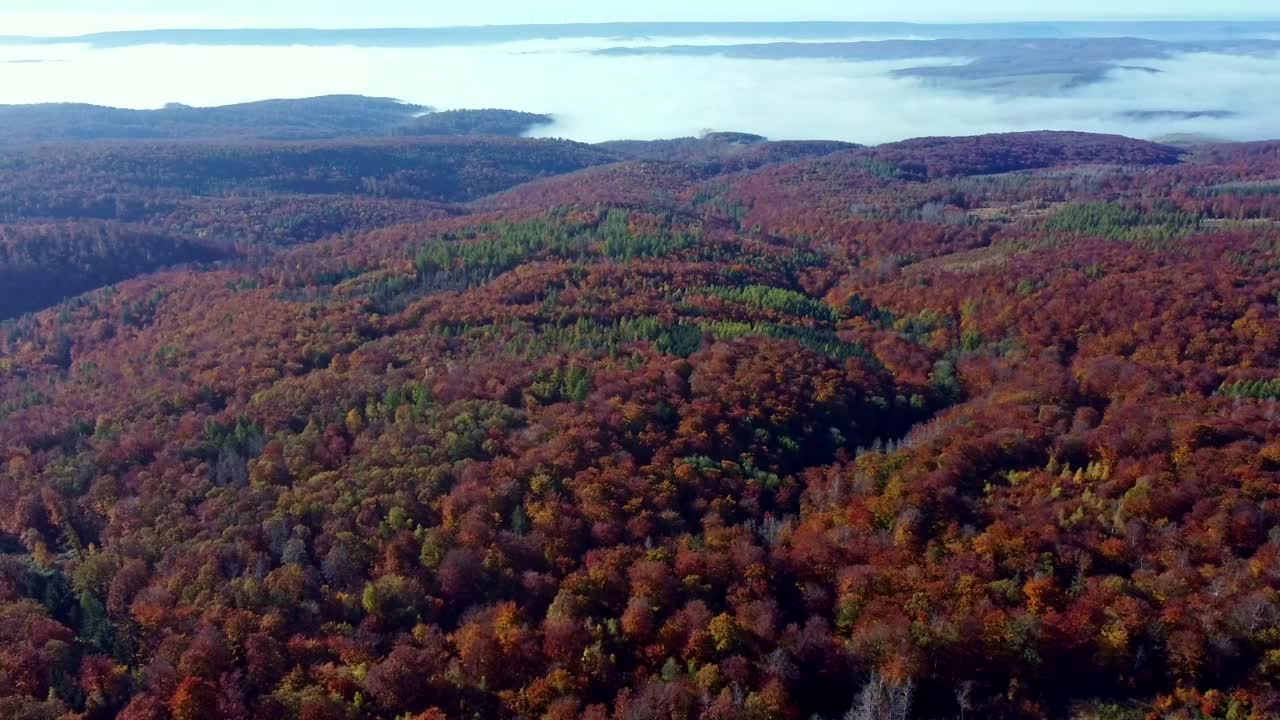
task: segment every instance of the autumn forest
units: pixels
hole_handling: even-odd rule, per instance
[[[85,139],[0,148],[0,718],[20,720],[422,720],[509,718],[560,720],[874,720],[1008,718],[1255,720],[1280,717],[1280,143],[1165,145],[1113,136],[1050,132],[915,140],[872,147],[833,142],[775,142],[747,134],[593,145],[509,136],[534,119],[491,112],[420,121],[417,130],[323,138]]]

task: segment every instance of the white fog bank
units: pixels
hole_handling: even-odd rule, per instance
[[[71,45],[0,47],[0,103],[79,102],[133,108],[156,108],[173,101],[201,107],[273,98],[346,93],[391,97],[444,109],[494,107],[555,114],[558,121],[540,132],[590,142],[621,138],[646,139],[692,135],[708,129],[749,131],[778,139],[831,139],[877,143],[924,135],[954,135],[1030,129],[1075,129],[1147,137],[1169,133],[1198,133],[1232,139],[1280,138],[1280,95],[1270,91],[1280,73],[1280,56],[1252,57],[1202,54],[1135,62],[1162,72],[1113,70],[1104,81],[1050,97],[1011,97],[950,90],[890,74],[896,69],[933,64],[963,64],[964,58],[939,58],[889,62],[851,62],[828,60],[749,60],[718,57],[643,56],[605,57],[588,51],[626,43],[582,39],[434,49],[374,49],[370,48],[146,46],[103,50]],[[1229,111],[1235,116],[1180,119],[1171,114],[1147,121],[1125,113]],[[645,39],[644,45],[744,43],[744,38]]]

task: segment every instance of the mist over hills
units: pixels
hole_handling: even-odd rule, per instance
[[[1130,37],[1038,37],[1028,35],[1010,38],[903,40],[848,42],[784,42],[763,44],[647,46],[609,48],[596,51],[600,55],[621,56],[654,55],[717,56],[763,60],[828,59],[851,61],[904,61],[913,59],[946,57],[965,58],[959,65],[910,67],[893,70],[896,76],[926,79],[956,89],[994,91],[1017,95],[1050,94],[1105,80],[1109,71],[1120,69],[1157,73],[1161,70],[1138,64],[1145,60],[1166,59],[1181,55],[1214,53],[1224,55],[1267,57],[1280,53],[1280,41],[1251,37],[1193,42],[1173,42]]]
[[[269,98],[359,95],[445,109],[504,108],[544,117],[468,117],[470,131],[567,137],[590,142],[692,136],[708,128],[752,132],[778,139],[880,143],[918,136],[1062,128],[1140,136],[1201,135],[1241,140],[1271,138],[1280,102],[1273,94],[1251,92],[1280,71],[1280,22],[1112,22],[943,25],[896,23],[641,23],[348,30],[337,29],[147,30],[68,37],[10,37],[0,40],[0,101],[15,104],[79,103],[154,111],[173,103],[196,107],[244,106],[257,115],[271,110],[248,105]],[[390,104],[347,126],[312,106],[296,119],[262,118],[274,137],[318,138],[326,132],[454,132],[459,116],[433,115],[413,124]],[[158,137],[225,132],[195,127],[235,124],[233,108],[207,120],[185,117],[177,105],[160,115],[127,117],[84,108],[85,127],[114,126],[116,134]],[[10,111],[19,126],[39,128],[45,111]],[[46,138],[74,136],[51,115]]]

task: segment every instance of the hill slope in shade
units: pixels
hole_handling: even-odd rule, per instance
[[[79,293],[170,265],[231,257],[260,258],[279,247],[400,223],[452,216],[464,211],[452,204],[472,200],[536,179],[615,161],[617,156],[605,150],[567,141],[482,137],[439,137],[374,140],[349,139],[307,143],[227,142],[184,142],[52,145],[25,150],[0,150],[0,233],[12,247],[0,251],[0,272],[7,278],[0,302],[0,319],[45,307]]]

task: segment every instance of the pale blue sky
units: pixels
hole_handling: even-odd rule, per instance
[[[893,0],[769,0],[632,0],[626,3],[597,0],[473,0],[446,2],[427,0],[195,0],[177,3],[172,0],[111,0],[107,9],[103,0],[0,0],[0,34],[60,34],[100,30],[169,27],[228,27],[267,26],[350,27],[676,20],[844,20],[940,22],[1011,20],[1178,18],[1244,18],[1279,14],[1263,9],[1268,3],[1258,0],[1083,0],[1054,4],[1024,0]]]

